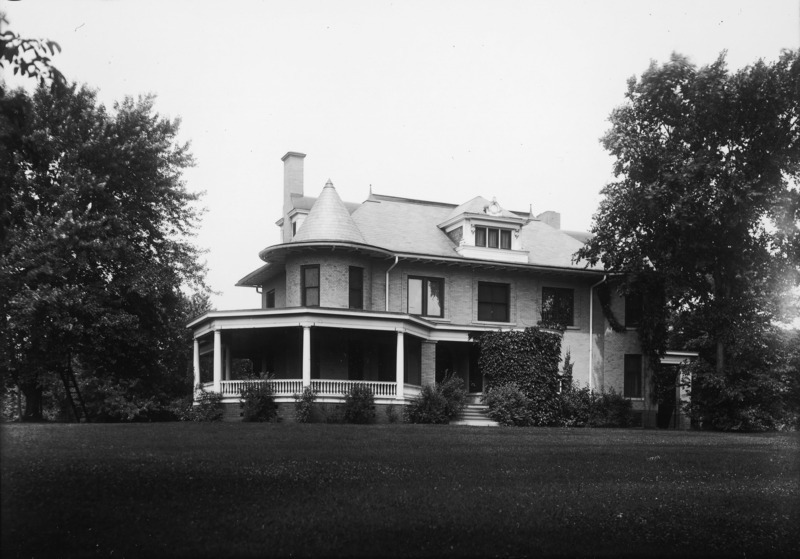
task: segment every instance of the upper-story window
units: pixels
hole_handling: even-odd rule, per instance
[[[302,305],[307,307],[320,306],[320,278],[319,265],[309,265],[301,267],[301,279],[302,301]]]
[[[625,326],[629,328],[636,328],[641,324],[643,307],[643,303],[641,294],[630,294],[625,297]]]
[[[416,277],[408,277],[408,313],[411,314],[434,317],[444,317],[444,280],[440,278]]]
[[[574,326],[574,289],[566,288],[542,287],[542,322],[547,323],[552,323],[564,326]]]
[[[266,295],[265,308],[274,308],[275,306],[275,290],[273,289],[266,292]]]
[[[350,266],[349,269],[349,308],[354,309],[363,309],[363,285],[364,269],[360,267]]]
[[[510,301],[510,285],[501,283],[478,282],[478,320],[482,321],[509,322],[510,312],[509,313]]]
[[[512,231],[508,229],[493,228],[478,226],[475,227],[475,246],[493,248],[497,248],[511,250],[511,239]]]

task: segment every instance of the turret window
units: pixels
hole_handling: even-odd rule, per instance
[[[308,307],[316,307],[320,306],[320,280],[319,265],[301,266],[302,296],[302,305]]]
[[[349,308],[354,309],[363,309],[363,283],[364,269],[360,267],[350,266],[349,269]]]

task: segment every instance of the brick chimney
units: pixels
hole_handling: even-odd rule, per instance
[[[552,227],[556,229],[560,229],[560,213],[553,211],[546,211],[536,216],[536,220],[537,219]]]
[[[295,203],[292,199],[293,195],[302,197],[304,194],[304,159],[306,155],[302,153],[289,151],[281,158],[284,163],[284,189],[282,218],[276,223],[281,226],[281,242],[288,242],[292,239],[293,233],[292,229],[293,227],[292,220],[289,214],[295,209]]]
[[[303,197],[304,191],[304,160],[306,154],[289,151],[282,158],[284,165],[284,191],[283,210],[284,216],[294,207],[291,198],[292,193]]]

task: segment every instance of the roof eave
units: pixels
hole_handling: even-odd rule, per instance
[[[287,253],[310,249],[329,249],[334,250],[339,249],[350,250],[358,252],[366,252],[373,256],[392,258],[396,255],[394,252],[372,245],[348,241],[326,240],[309,240],[305,241],[278,244],[266,248],[259,252],[259,257],[266,262],[271,262],[283,258]]]

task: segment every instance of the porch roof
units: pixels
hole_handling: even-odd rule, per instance
[[[498,325],[453,325],[448,321],[436,321],[405,313],[316,307],[295,307],[278,309],[257,309],[209,312],[190,322],[187,327],[193,330],[195,339],[217,330],[227,330],[308,326],[406,332],[429,340],[442,341],[468,341],[470,334],[474,332],[495,331],[502,328]],[[509,324],[508,328],[515,329],[515,325]]]

